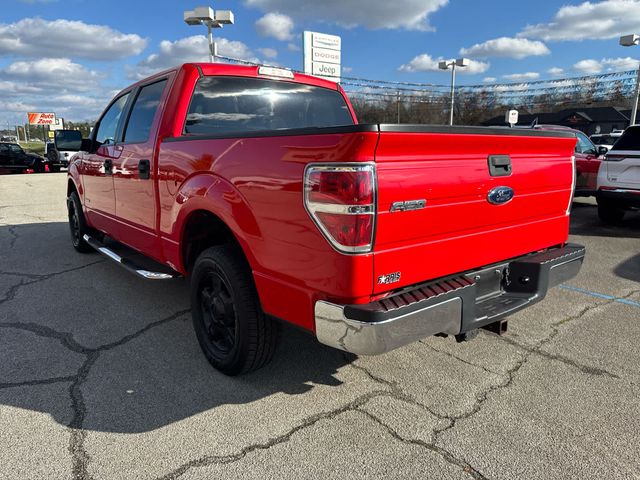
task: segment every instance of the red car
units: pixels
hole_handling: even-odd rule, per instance
[[[575,189],[575,196],[591,196],[596,194],[597,188],[597,179],[598,173],[603,157],[608,151],[607,147],[597,146],[591,141],[587,135],[580,131],[563,126],[555,125],[536,125],[534,128],[538,130],[555,131],[565,131],[573,133],[577,138],[577,142],[575,148],[575,156],[577,173]]]
[[[578,274],[584,255],[583,246],[567,244],[574,169],[573,155],[576,138],[572,132],[500,128],[358,124],[352,108],[341,87],[335,83],[281,69],[213,64],[186,64],[140,81],[116,95],[95,125],[90,139],[81,139],[76,131],[57,132],[57,149],[78,152],[70,161],[67,194],[72,245],[80,252],[99,251],[140,276],[156,280],[182,276],[190,278],[193,324],[201,347],[212,365],[231,376],[263,366],[275,352],[278,318],[302,327],[327,345],[359,354],[379,354],[433,334],[448,333],[463,341],[480,327],[498,325],[506,316],[543,299],[548,289]]]

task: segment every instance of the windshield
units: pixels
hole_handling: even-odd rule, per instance
[[[11,153],[23,153],[23,151],[21,147],[19,145],[15,144],[9,144],[9,149]]]
[[[595,136],[591,137],[592,142],[597,145],[612,145],[619,137],[614,137],[610,135],[603,135],[601,136]]]
[[[629,127],[625,132],[618,140],[615,144],[613,148],[615,150],[640,150],[640,126],[635,126],[633,127]]]

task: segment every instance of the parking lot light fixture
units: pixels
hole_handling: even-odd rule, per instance
[[[438,65],[439,69],[446,70],[450,67],[452,72],[451,77],[451,90],[450,94],[451,100],[449,125],[453,125],[454,105],[455,75],[456,67],[466,67],[470,65],[470,60],[465,58],[459,58],[461,59],[440,61]]]
[[[205,6],[203,7],[197,7],[192,10],[184,11],[184,22],[191,26],[196,25],[203,25],[207,26],[208,33],[209,53],[210,62],[215,62],[217,51],[216,45],[213,39],[212,28],[221,28],[226,24],[234,24],[234,18],[233,12],[226,10],[219,10],[215,11],[210,7]]]
[[[632,110],[630,120],[630,125],[635,125],[636,121],[638,105],[638,101],[640,96],[640,64],[638,67],[635,90],[634,91],[634,98],[632,104]],[[636,46],[640,44],[640,35],[636,34],[631,34],[620,37],[620,45],[627,47],[632,46]]]

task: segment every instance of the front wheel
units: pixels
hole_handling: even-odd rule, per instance
[[[84,239],[83,237],[88,231],[83,214],[81,203],[76,192],[72,192],[67,199],[69,225],[73,248],[80,253],[90,253],[95,251]]]
[[[212,247],[202,252],[196,261],[191,281],[191,302],[192,316],[195,332],[200,345],[209,362],[224,374],[232,376],[253,371],[265,365],[273,357],[278,337],[278,324],[262,312],[249,267],[243,257],[229,245]]]

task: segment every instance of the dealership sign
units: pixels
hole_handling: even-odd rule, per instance
[[[303,36],[304,68],[304,73],[327,79],[336,82],[340,82],[341,66],[341,37],[315,32],[305,31]]]
[[[56,123],[56,118],[55,113],[44,113],[28,112],[28,121],[30,125],[51,125]]]

